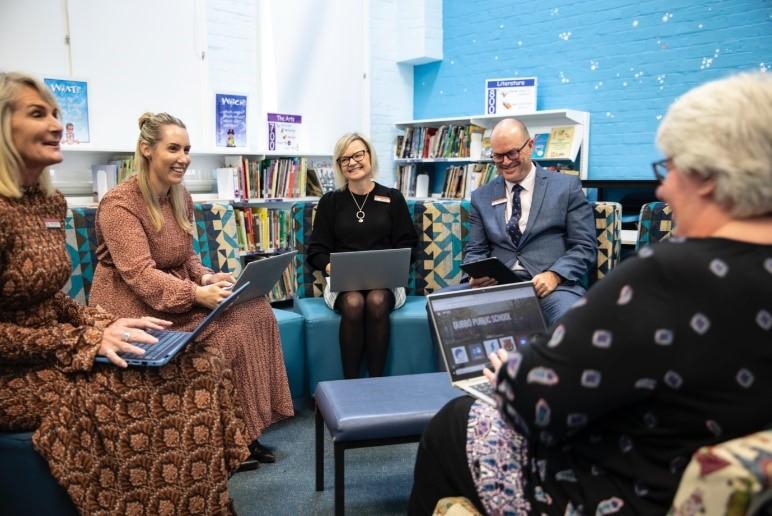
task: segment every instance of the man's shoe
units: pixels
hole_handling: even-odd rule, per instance
[[[261,463],[274,463],[276,460],[274,455],[271,450],[267,447],[263,445],[256,439],[253,443],[248,446],[251,454],[250,455],[249,460],[255,460]]]

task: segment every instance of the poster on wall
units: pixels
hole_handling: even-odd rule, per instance
[[[485,113],[491,115],[497,115],[527,113],[535,112],[537,107],[537,77],[525,77],[521,78],[485,79]]]
[[[299,142],[299,132],[302,119],[300,115],[269,113],[267,114],[268,130],[268,151],[291,152],[299,152],[300,147]]]
[[[216,147],[247,147],[247,95],[215,93]]]
[[[59,104],[60,112],[60,120],[64,128],[64,134],[61,143],[65,145],[73,145],[90,142],[89,128],[89,119],[87,82],[52,78],[44,78],[44,83],[51,91]]]

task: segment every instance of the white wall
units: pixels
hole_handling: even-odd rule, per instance
[[[303,116],[301,154],[330,155],[335,141],[343,132],[365,130],[369,119],[365,105],[366,29],[364,0],[339,0],[323,3],[301,0],[69,0],[69,17],[63,0],[1,0],[0,5],[0,70],[21,70],[41,76],[88,80],[91,142],[82,149],[132,151],[136,140],[138,116],[145,111],[167,111],[183,119],[188,127],[194,152],[222,152],[214,148],[213,96],[215,92],[248,93],[248,153],[257,154],[266,148],[266,112],[298,114]],[[60,177],[74,174],[85,179],[89,162],[88,154],[68,152],[64,163],[58,167]],[[211,168],[217,164],[199,158],[202,167]],[[69,22],[71,47],[64,42]],[[93,155],[98,161],[106,157],[102,153]]]

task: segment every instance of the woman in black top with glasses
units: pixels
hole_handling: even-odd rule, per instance
[[[307,253],[309,265],[330,275],[330,253],[339,252],[405,248],[416,250],[417,236],[405,199],[398,190],[378,184],[373,178],[377,168],[377,160],[370,144],[364,137],[356,133],[350,133],[342,136],[336,143],[334,153],[334,170],[340,188],[323,196],[319,201]],[[371,290],[367,291],[330,292],[328,284],[323,292],[327,306],[341,313],[340,341],[344,378],[355,378],[359,376],[360,364],[364,354],[366,359],[370,377],[383,376],[390,333],[389,314],[391,310],[400,308],[405,302],[405,288]]]

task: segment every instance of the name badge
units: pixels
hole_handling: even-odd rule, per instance
[[[375,195],[373,200],[377,202],[390,203],[391,201],[390,197],[386,196]]]
[[[502,198],[495,200],[494,199],[491,203],[491,206],[496,206],[500,204],[503,204],[507,202],[507,198],[505,197],[506,198]]]
[[[57,219],[53,218],[44,218],[44,223],[46,228],[51,229],[59,229],[63,226],[61,226],[61,222]]]

